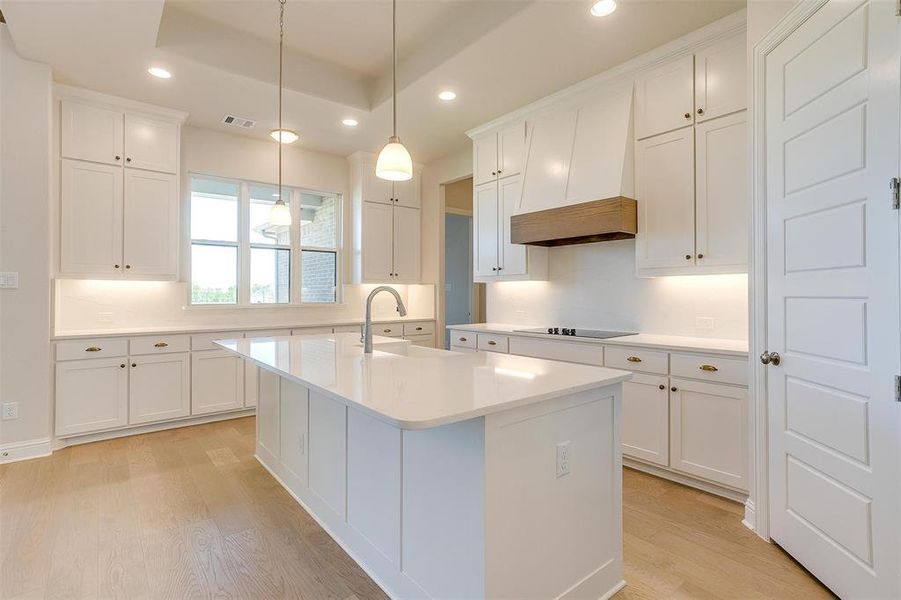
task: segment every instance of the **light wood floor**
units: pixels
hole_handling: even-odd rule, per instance
[[[265,599],[269,598],[352,599],[386,598],[382,592],[319,526],[308,516],[253,458],[254,420],[247,418],[67,448],[42,459],[0,466],[0,598],[220,598]],[[642,598],[827,598],[831,595],[775,546],[764,543],[742,526],[739,505],[629,470],[624,475],[625,554],[627,587],[615,597],[619,600]]]

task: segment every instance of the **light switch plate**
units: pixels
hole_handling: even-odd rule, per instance
[[[19,285],[19,272],[0,272],[0,288],[9,289],[18,289]]]

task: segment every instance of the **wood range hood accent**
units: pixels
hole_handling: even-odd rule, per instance
[[[637,203],[634,199],[622,196],[609,198],[511,216],[511,243],[551,247],[635,238],[637,231]]]

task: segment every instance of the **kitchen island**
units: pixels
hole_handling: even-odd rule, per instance
[[[395,339],[374,337],[374,353],[365,355],[358,334],[319,335],[221,340],[216,344],[260,366],[256,456],[263,465],[392,598],[606,598],[623,586],[622,558],[620,418],[622,382],[631,376],[627,371],[492,353],[461,353],[417,347]]]

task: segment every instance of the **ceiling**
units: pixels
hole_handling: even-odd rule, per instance
[[[398,0],[398,132],[418,162],[426,163],[458,149],[468,142],[465,131],[636,56],[744,7],[743,0],[620,0],[617,12],[600,19],[589,16],[590,0]],[[0,6],[19,54],[51,65],[56,81],[189,112],[189,124],[264,138],[276,122],[278,1],[271,0],[0,0]],[[391,129],[391,4],[389,0],[288,0],[286,7],[285,126],[301,133],[300,146],[345,155],[357,150],[378,151]],[[242,132],[219,123],[226,112],[258,121],[254,129]],[[172,80],[156,80],[145,71],[152,63],[171,70]],[[440,102],[436,93],[446,88],[458,92],[457,101]],[[351,130],[340,123],[347,116],[361,123]]]

